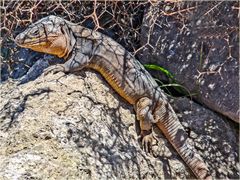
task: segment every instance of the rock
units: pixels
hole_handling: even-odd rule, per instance
[[[84,74],[84,77],[73,74],[65,75],[62,73],[52,74],[18,86],[14,83],[8,82],[1,84],[1,102],[0,107],[1,111],[0,122],[0,177],[11,179],[19,179],[34,178],[38,179],[47,178],[51,178],[55,179],[64,178],[76,179],[80,178],[84,179],[88,178],[95,179],[119,178],[124,179],[163,178],[167,175],[175,178],[179,176],[188,177],[192,177],[182,161],[173,150],[165,147],[165,151],[173,151],[174,155],[169,157],[170,160],[175,160],[179,163],[171,168],[170,164],[165,164],[160,160],[143,152],[138,141],[137,126],[134,110],[112,90],[104,81],[100,76],[88,71]],[[180,169],[185,169],[181,174],[174,173]],[[171,170],[165,172],[163,168]]]
[[[176,81],[186,87],[192,93],[197,93],[197,96],[193,98],[211,109],[220,113],[239,123],[239,80],[239,32],[238,10],[233,7],[238,7],[238,2],[182,2],[175,6],[175,3],[163,3],[161,2],[157,5],[151,6],[146,10],[141,31],[141,44],[144,46],[138,55],[140,61],[144,64],[157,64],[167,69],[173,74]],[[168,80],[160,72],[152,71],[151,73],[156,77],[163,80]]]
[[[23,84],[36,79],[37,77],[41,75],[44,70],[45,69],[50,65],[52,65],[58,63],[63,63],[64,60],[51,55],[48,55],[30,50],[31,49],[22,48],[18,48],[18,51],[14,54],[13,59],[14,62],[12,66],[12,70],[10,71],[9,69],[10,63],[3,62],[0,82],[4,82],[5,81],[9,78],[11,78],[19,81],[19,84]],[[11,48],[14,49],[16,45],[15,43]]]
[[[2,83],[2,82],[7,80],[9,76],[9,69],[8,71],[9,68],[7,64],[6,63],[2,63],[1,66],[1,73],[0,77],[1,75],[0,79],[0,83]]]
[[[13,56],[14,64],[12,68],[14,69],[11,72],[10,78],[16,79],[20,78],[26,74],[29,70],[29,67],[33,66],[39,59],[43,57],[43,55],[42,53],[34,52],[31,50],[24,48],[19,48],[19,51]]]
[[[144,179],[195,178],[169,143],[156,127],[153,128],[157,138],[154,143],[153,150],[154,156],[146,154],[142,149],[138,140],[139,132],[139,126],[132,107],[116,94],[104,80],[101,76],[91,71],[85,71],[79,74],[68,74],[60,73],[41,76],[35,80],[21,85],[9,81],[1,84],[0,123],[0,177],[7,179],[27,179],[31,178],[38,179],[57,179],[61,178],[76,179]],[[194,103],[190,104],[188,99],[183,99],[173,102],[174,107],[188,125],[188,131],[194,131],[193,145],[200,146],[199,151],[216,177],[239,178],[237,167],[239,167],[238,156],[237,129],[234,129],[234,125],[212,112]],[[216,142],[212,144],[211,137],[217,138]],[[222,148],[223,142],[225,148]]]
[[[186,98],[177,98],[172,105],[176,112],[181,114],[180,122],[184,123],[189,125],[186,130],[193,141],[194,146],[196,147],[198,151],[205,159],[209,166],[212,171],[213,175],[218,178],[225,179],[239,179],[239,142],[238,144],[239,133],[238,124],[223,117],[203,107],[196,103],[190,101]],[[187,114],[182,112],[186,112],[187,110]]]
[[[19,77],[20,84],[23,84],[28,82],[32,80],[34,80],[43,73],[44,69],[47,69],[45,68],[49,67],[49,65],[48,61],[46,61],[43,59],[39,59],[29,70],[27,73],[28,74],[26,74],[20,78]]]
[[[47,54],[42,58],[40,58],[33,64],[25,75],[18,79],[19,83],[19,84],[23,84],[28,82],[34,80],[42,74],[45,69],[51,65],[59,63],[63,63],[64,61],[64,60],[51,55],[47,55]]]

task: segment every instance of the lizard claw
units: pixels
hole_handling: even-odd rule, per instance
[[[51,66],[44,70],[43,75],[45,76],[51,72],[51,73],[55,74],[59,72],[65,72],[65,69],[63,65],[59,64]]]
[[[151,132],[150,134],[146,135],[143,134],[142,137],[142,147],[145,152],[148,153],[152,154],[152,148],[153,136]]]

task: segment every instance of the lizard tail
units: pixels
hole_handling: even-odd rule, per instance
[[[212,179],[208,168],[198,153],[194,151],[194,147],[189,143],[189,139],[187,134],[180,123],[178,119],[171,106],[167,103],[166,102],[165,106],[157,109],[155,116],[158,120],[157,125],[166,137],[171,143],[176,150],[180,155],[184,161],[191,169],[195,175],[198,179],[208,179],[208,180]]]

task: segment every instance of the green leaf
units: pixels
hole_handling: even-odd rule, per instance
[[[160,71],[164,74],[169,78],[173,80],[174,80],[174,78],[173,74],[172,74],[166,69],[165,68],[158,65],[150,64],[145,64],[144,67],[151,70],[156,70]]]
[[[178,82],[174,79],[174,75],[166,69],[165,68],[158,65],[152,64],[146,64],[143,66],[147,69],[160,71],[170,79],[171,79],[172,84],[171,82],[171,84],[165,84],[161,81],[159,79],[155,79],[155,81],[159,83],[161,88],[164,88],[167,92],[167,94],[171,95],[171,93],[168,89],[168,87],[172,87],[178,92],[182,94],[185,94],[185,96],[189,96],[191,97],[197,94],[191,93],[190,92],[186,87],[185,87],[177,83]]]
[[[179,92],[183,94],[185,94],[185,96],[190,96],[192,100],[192,96],[197,95],[196,93],[192,93],[185,87],[179,84],[174,83],[172,84],[168,84],[160,85],[161,89],[163,87],[172,87]]]

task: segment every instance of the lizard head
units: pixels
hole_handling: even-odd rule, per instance
[[[17,35],[16,39],[15,37],[15,42],[21,47],[28,48],[38,52],[41,52],[49,54],[55,55],[61,58],[63,57],[66,58],[72,50],[73,46],[75,42],[75,39],[70,29],[67,25],[67,22],[63,19],[59,17],[51,15],[50,16],[43,18],[31,25],[23,32]]]

